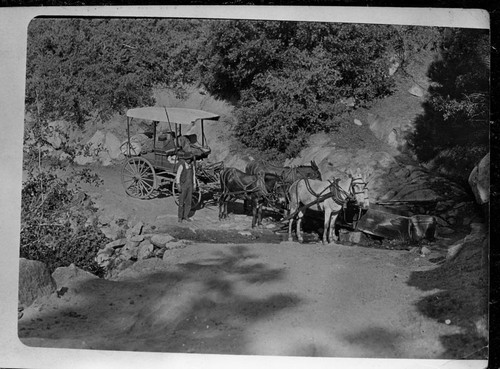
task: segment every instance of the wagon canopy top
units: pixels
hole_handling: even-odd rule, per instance
[[[159,107],[143,107],[139,108],[130,109],[126,112],[127,117],[154,121],[175,123],[178,124],[187,125],[198,120],[213,120],[217,121],[220,117],[219,115],[201,110],[185,108]]]

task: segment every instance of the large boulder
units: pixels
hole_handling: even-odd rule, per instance
[[[114,134],[110,132],[106,132],[104,144],[105,149],[108,153],[110,158],[113,160],[121,160],[125,157],[124,156],[120,149],[121,143],[119,139]]]
[[[56,289],[56,282],[53,280],[47,267],[44,263],[37,261],[21,258],[19,266],[19,285],[18,296],[19,304],[25,307],[30,306],[37,298],[52,294]]]
[[[89,280],[98,279],[98,277],[93,274],[75,266],[76,265],[72,264],[67,267],[59,267],[52,273],[52,277],[56,284],[58,289],[65,287],[69,288],[81,283]]]
[[[488,153],[474,168],[471,172],[468,181],[477,202],[480,206],[489,202],[490,188],[490,154]]]

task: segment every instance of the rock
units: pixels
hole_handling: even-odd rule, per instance
[[[180,241],[170,242],[165,245],[165,249],[168,250],[184,248],[189,245],[193,243],[192,242],[188,240],[178,240]]]
[[[144,241],[145,237],[142,235],[133,235],[128,238],[128,241],[133,242],[138,244]]]
[[[140,235],[142,232],[144,226],[143,222],[139,221],[139,222],[135,224],[132,228],[129,228],[126,232],[126,236],[127,238],[131,237],[135,235]]]
[[[175,238],[168,234],[156,234],[151,237],[150,241],[154,246],[162,248],[165,247],[166,244],[175,240]]]
[[[114,253],[114,249],[112,248],[106,248],[98,251],[97,255],[95,259],[96,263],[100,266],[104,268],[107,268],[111,262],[112,257]]]
[[[358,119],[354,119],[354,124],[359,125],[357,126],[362,126],[362,122]]]
[[[349,232],[348,235],[348,239],[346,239],[350,242],[357,244],[361,243],[362,238],[363,234],[362,232]]]
[[[449,260],[450,260],[458,255],[458,254],[463,248],[464,244],[463,242],[459,242],[449,247],[447,251],[446,259]]]
[[[408,91],[409,93],[414,96],[421,97],[423,96],[425,92],[423,88],[416,84],[415,83]]]
[[[488,152],[481,160],[471,172],[468,179],[468,182],[471,188],[477,203],[481,205],[489,202],[490,190],[489,192],[490,184],[490,155]]]
[[[122,239],[118,239],[109,243],[104,246],[104,249],[113,249],[124,246],[126,244],[127,240],[126,238],[120,238]]]
[[[106,226],[100,227],[101,230],[106,237],[110,239],[115,240],[122,238],[125,232],[124,227],[122,223],[119,219],[117,221],[116,219],[112,221]]]
[[[424,247],[421,248],[420,252],[422,256],[428,256],[431,252],[432,251],[428,248],[424,246]]]
[[[138,247],[140,243],[140,241],[134,241],[128,240],[127,242],[120,251],[120,256],[127,260],[129,259],[133,259],[137,258],[138,252]]]
[[[130,267],[134,265],[134,261],[131,260],[115,259],[112,267],[108,272],[105,278],[112,279],[116,277],[121,273],[119,272],[121,272]]]
[[[37,298],[48,295],[56,291],[56,284],[51,275],[46,265],[39,261],[29,260],[24,258],[20,258],[19,267],[18,301],[20,305],[27,307],[31,305]]]
[[[394,128],[389,134],[387,139],[387,143],[391,146],[395,148],[398,148],[399,145],[400,147],[399,136],[396,130]]]
[[[109,155],[110,158],[114,160],[121,160],[125,157],[124,156],[120,149],[121,142],[120,141],[114,134],[110,132],[106,132],[104,144],[104,146]]]
[[[154,246],[153,245],[150,241],[146,240],[140,244],[138,249],[137,258],[139,260],[147,259],[153,255]]]
[[[59,267],[52,273],[52,277],[56,284],[58,289],[65,287],[70,287],[75,284],[94,279],[98,279],[98,277],[91,273],[77,267],[73,263],[68,267]]]
[[[78,165],[86,165],[97,162],[96,161],[96,158],[90,156],[80,155],[76,155],[74,159],[74,163],[75,163]]]

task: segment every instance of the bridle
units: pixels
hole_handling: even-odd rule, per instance
[[[349,189],[350,195],[356,195],[364,193],[367,187],[367,182],[365,182],[362,178],[356,177],[358,178],[351,178],[351,181]],[[362,188],[360,191],[356,191],[356,188],[360,186],[362,186]]]

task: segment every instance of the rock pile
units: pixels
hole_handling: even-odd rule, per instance
[[[105,278],[110,279],[117,276],[121,271],[133,265],[136,261],[151,258],[168,258],[167,250],[185,247],[191,243],[190,241],[177,239],[168,234],[143,234],[144,224],[138,221],[132,228],[125,230],[125,237],[115,239],[107,244],[99,250],[95,259],[99,266],[103,267],[106,271]]]

